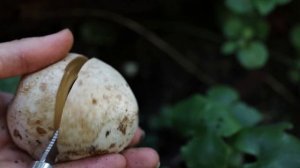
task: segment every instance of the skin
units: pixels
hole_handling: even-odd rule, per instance
[[[0,78],[10,77],[29,73],[40,69],[63,58],[71,49],[73,42],[73,34],[67,29],[51,35],[40,37],[29,38],[2,43],[0,43]],[[134,148],[133,146],[137,144],[143,136],[144,134],[142,130],[138,129],[135,134],[129,147],[120,154],[111,154],[100,156],[96,156],[80,160],[62,163],[54,165],[55,168],[133,168],[154,168],[159,166],[159,157],[156,151],[150,148]],[[33,162],[32,158],[23,151],[17,147],[11,139],[6,126],[6,112],[7,106],[13,98],[13,96],[9,94],[0,92],[0,167],[19,168],[24,168],[31,167]]]

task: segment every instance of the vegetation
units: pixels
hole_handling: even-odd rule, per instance
[[[300,164],[300,132],[299,117],[300,47],[300,33],[299,12],[300,2],[289,0],[232,0],[198,1],[194,0],[132,1],[87,2],[78,0],[69,3],[47,1],[37,2],[31,0],[18,4],[11,2],[4,3],[0,11],[1,16],[0,36],[1,42],[23,37],[46,34],[68,26],[75,35],[75,43],[72,51],[84,54],[91,57],[98,57],[118,69],[126,78],[136,95],[140,105],[140,126],[146,130],[147,135],[142,145],[154,147],[160,154],[162,168],[284,168],[298,168]],[[14,92],[19,78],[1,80],[0,86],[1,90]]]

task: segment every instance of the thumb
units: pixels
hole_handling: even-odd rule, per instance
[[[71,32],[67,29],[59,32],[51,35],[40,37],[29,38],[2,43],[0,43],[0,78],[2,78],[24,74],[30,72],[35,71],[59,60],[66,56],[72,46],[73,42],[73,36]]]

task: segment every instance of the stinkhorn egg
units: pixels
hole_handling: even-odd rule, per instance
[[[73,160],[95,155],[118,152],[122,151],[130,142],[137,128],[138,122],[138,107],[136,99],[131,89],[123,77],[113,68],[100,60],[95,58],[89,59],[79,54],[70,53],[66,58],[43,69],[37,72],[24,76],[20,82],[16,95],[8,109],[7,118],[8,126],[10,134],[14,142],[34,158],[39,159],[49,142],[55,130],[59,129],[59,135],[56,146],[58,152],[55,158],[55,162]]]

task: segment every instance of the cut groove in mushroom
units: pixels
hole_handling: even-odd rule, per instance
[[[65,69],[65,71],[62,79],[57,92],[56,97],[55,109],[54,118],[54,128],[57,130],[59,128],[62,114],[63,110],[68,94],[72,87],[78,76],[78,74],[81,68],[88,59],[84,57],[77,57],[69,63]]]

